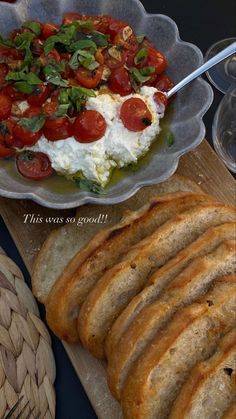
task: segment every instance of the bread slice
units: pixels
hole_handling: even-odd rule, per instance
[[[226,241],[219,246],[216,250],[202,257],[197,258],[178,276],[173,281],[164,291],[156,301],[142,310],[124,334],[108,360],[108,381],[110,389],[113,395],[119,400],[122,388],[129,372],[139,357],[145,350],[159,331],[169,320],[177,310],[179,308],[191,303],[205,293],[214,280],[223,275],[233,273],[236,269],[236,260],[235,256],[236,242],[230,241]]]
[[[200,203],[213,201],[213,199],[203,194],[195,194],[187,192],[178,192],[180,193],[166,195],[159,198],[154,198],[146,205],[136,211],[127,213],[125,217],[117,224],[109,228],[99,232],[78,252],[67,266],[60,277],[53,286],[46,302],[47,319],[54,333],[63,339],[72,342],[78,340],[78,334],[76,324],[76,320],[79,308],[90,290],[105,271],[119,261],[122,255],[126,253],[131,246],[150,234],[159,226],[169,219],[172,215],[192,207]]]
[[[235,403],[231,404],[231,405],[227,411],[223,416],[222,419],[235,419],[236,417],[236,403]]]
[[[215,354],[209,359],[196,365],[191,372],[191,373],[176,399],[169,417],[171,419],[185,419],[200,418],[202,419],[223,417],[222,415],[236,399],[236,329],[234,329],[225,335],[220,342]]]
[[[157,418],[164,419],[168,417],[174,400],[195,364],[208,358],[216,349],[220,338],[236,325],[236,283],[235,278],[220,282],[197,303],[191,305],[178,311],[166,328],[152,342],[130,372],[122,392],[121,401],[124,419],[152,419]]]
[[[80,337],[83,344],[94,356],[101,358],[105,356],[104,346],[105,340],[110,328],[118,316],[136,294],[138,294],[146,282],[149,274],[164,264],[178,252],[194,240],[210,226],[220,224],[225,221],[229,221],[235,219],[236,212],[233,208],[225,206],[222,204],[207,204],[196,207],[175,216],[160,227],[150,236],[133,246],[122,261],[106,272],[92,290],[80,310],[78,325]]]
[[[143,308],[155,301],[163,288],[175,278],[195,257],[203,255],[210,252],[222,242],[223,240],[236,239],[236,223],[227,223],[214,227],[210,228],[195,241],[181,251],[173,258],[154,273],[150,278],[146,287],[130,301],[128,305],[119,316],[113,325],[106,339],[106,353],[108,359],[111,354],[112,355],[118,344],[121,337]]]

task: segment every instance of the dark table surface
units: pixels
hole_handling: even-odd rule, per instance
[[[142,0],[142,2],[148,12],[165,14],[171,17],[178,25],[180,36],[183,40],[191,42],[195,44],[205,53],[210,45],[221,39],[232,37],[236,37],[236,5],[235,0],[146,0]],[[53,348],[57,366],[56,390],[57,398],[57,419],[95,419],[96,415],[80,383],[64,350],[60,342],[56,337],[52,336]],[[27,282],[30,282],[29,276],[13,242],[2,220],[0,218],[0,244],[11,258],[19,265],[25,275]],[[214,113],[223,95],[214,89],[215,98],[212,106],[205,116],[206,134],[207,139],[211,144],[211,129]],[[41,313],[44,318],[43,308],[41,306]]]

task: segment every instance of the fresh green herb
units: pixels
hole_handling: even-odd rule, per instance
[[[41,26],[39,22],[31,20],[27,20],[29,21],[26,21],[23,25],[24,28],[28,28],[29,29],[37,36],[39,36],[41,32]]]
[[[96,95],[94,91],[95,90],[85,88],[78,86],[74,86],[68,88],[62,89],[60,90],[59,101],[61,105],[60,112],[68,112],[69,109],[71,109],[75,108],[77,112],[80,112],[82,108],[86,101],[87,97],[95,97]]]
[[[19,81],[19,82],[14,83],[14,85],[13,85],[15,89],[22,93],[28,94],[32,94],[34,91],[34,86],[29,85],[28,83],[23,81]]]
[[[136,65],[142,63],[144,63],[146,61],[147,57],[147,49],[145,48],[141,48],[135,56],[134,61],[134,62]]]
[[[130,71],[132,78],[133,76],[134,81],[141,84],[149,80],[150,78],[150,76],[143,76],[141,72],[138,68],[134,67],[130,67],[132,68],[129,68],[129,73]]]
[[[26,73],[25,70],[21,70],[23,71],[11,71],[7,74],[6,79],[6,80],[13,81],[24,81],[30,85],[35,85],[42,84],[43,82],[43,81],[39,79],[37,75],[35,73],[31,72]]]
[[[88,36],[97,46],[102,47],[107,47],[109,43],[109,40],[110,36],[108,35],[106,35],[98,31],[92,31]]]
[[[90,51],[81,50],[77,50],[73,55],[70,60],[69,62],[69,66],[74,70],[75,70],[81,65],[87,69],[91,70],[92,71],[98,67],[100,65],[99,64],[95,59],[94,55],[89,52]]]
[[[63,79],[62,78],[60,72],[63,72],[65,68],[65,64],[63,60],[61,63],[57,63],[55,60],[51,60],[48,65],[45,66],[43,70],[45,77],[48,82],[61,87],[65,87],[68,86],[68,81]]]
[[[44,115],[39,115],[41,116],[38,116],[30,118],[21,118],[18,122],[19,125],[30,131],[35,133],[39,131],[43,126],[45,122],[45,118],[46,119]]]
[[[59,105],[57,110],[53,116],[55,117],[59,117],[64,116],[66,115],[69,109],[70,105],[70,103],[65,103],[67,104],[61,104]]]
[[[77,50],[90,48],[94,50],[95,51],[97,47],[95,43],[90,39],[82,39],[84,40],[80,40],[76,41],[70,45],[68,49],[71,51],[77,51]]]
[[[167,134],[166,140],[168,147],[172,146],[174,143],[175,142],[174,135],[170,130]]]
[[[145,34],[142,33],[136,36],[137,41],[139,44],[142,43],[145,38]]]
[[[89,180],[85,179],[76,179],[75,182],[76,184],[81,190],[93,192],[93,193],[98,194],[104,195],[105,193],[104,188],[103,188],[98,184]]]
[[[151,66],[147,66],[145,67],[144,67],[139,70],[143,77],[144,76],[149,76],[149,75],[154,73],[155,71],[155,67]]]
[[[32,41],[36,36],[34,33],[30,32],[24,32],[19,34],[14,38],[14,40],[15,46],[20,49],[26,49],[30,47]]]

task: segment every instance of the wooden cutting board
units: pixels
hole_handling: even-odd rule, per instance
[[[57,218],[62,218],[73,217],[75,210],[55,210],[42,207],[33,202],[24,200],[12,200],[4,198],[0,198],[0,212],[25,263],[31,273],[34,260],[42,244],[50,232],[55,228],[59,226],[56,222]],[[236,205],[236,185],[235,180],[219,159],[208,143],[204,140],[194,151],[182,157],[180,161],[177,173],[188,177],[193,180],[206,192],[214,196],[220,201],[233,205]],[[95,359],[79,345],[70,345],[64,342],[64,346],[73,365],[83,385],[99,419],[117,419],[122,417],[119,405],[112,397],[109,392],[106,381],[105,363]],[[55,221],[54,223],[36,223],[36,217],[41,217],[45,220],[49,217]],[[32,214],[32,222],[25,222],[25,214]],[[89,205],[81,211],[94,211],[95,207]],[[114,214],[118,208],[120,209],[122,205],[113,206]],[[127,206],[127,200],[123,207]]]

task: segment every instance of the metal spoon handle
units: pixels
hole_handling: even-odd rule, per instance
[[[170,90],[167,93],[167,98],[169,98],[187,84],[193,80],[198,77],[212,67],[225,59],[236,52],[236,42],[233,42],[233,43],[206,62],[182,80]]]

